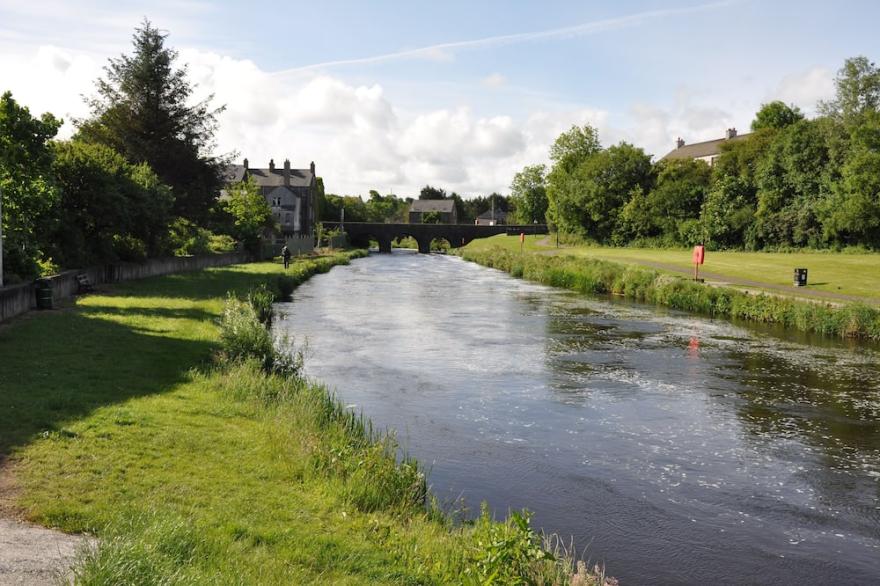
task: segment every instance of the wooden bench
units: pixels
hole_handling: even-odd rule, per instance
[[[78,294],[94,292],[94,286],[91,282],[87,274],[84,273],[76,275],[76,279],[78,287]]]

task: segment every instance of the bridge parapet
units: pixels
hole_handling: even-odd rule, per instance
[[[391,242],[396,238],[412,237],[417,241],[419,252],[428,254],[432,240],[440,238],[446,239],[453,247],[463,246],[475,239],[488,237],[500,234],[547,234],[548,230],[546,224],[506,225],[491,226],[467,224],[366,223],[360,222],[323,222],[324,228],[331,230],[342,228],[353,244],[361,244],[372,238],[378,242],[380,252],[391,252]]]

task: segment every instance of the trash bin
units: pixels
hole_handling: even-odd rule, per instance
[[[807,285],[807,280],[808,270],[805,268],[795,268],[794,271],[794,275],[793,284],[798,287],[802,287]]]
[[[41,279],[36,281],[35,285],[36,301],[37,308],[42,310],[49,309],[53,309],[53,290],[51,282],[45,279]]]

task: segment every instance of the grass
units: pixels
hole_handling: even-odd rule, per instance
[[[558,255],[550,256],[533,253],[522,254],[509,248],[465,248],[460,253],[464,259],[506,271],[513,275],[553,286],[571,289],[584,293],[620,295],[627,298],[717,317],[780,325],[785,327],[822,335],[880,340],[880,309],[862,303],[834,306],[764,294],[751,294],[727,287],[712,287],[686,279],[635,266],[570,255]]]
[[[787,253],[744,252],[728,251],[708,251],[706,255],[706,263],[700,269],[725,276],[778,285],[791,285],[793,268],[808,268],[810,289],[860,297],[880,304],[880,253],[843,253],[808,251]],[[564,254],[585,258],[605,260],[628,264],[661,263],[689,271],[693,270],[690,249],[620,248],[593,246],[571,246],[562,249]],[[469,244],[466,249],[478,252],[498,247],[517,252],[520,246],[518,237],[499,236],[476,240]],[[525,250],[533,252],[555,250],[555,239],[551,236],[526,236]],[[549,246],[541,244],[545,237]]]
[[[0,329],[0,455],[10,456],[20,506],[30,520],[71,532],[89,532],[99,536],[101,547],[83,554],[76,569],[78,584],[447,584],[514,584],[569,583],[570,564],[551,554],[521,515],[499,523],[484,515],[475,523],[455,523],[435,506],[425,506],[424,480],[416,463],[399,459],[393,435],[374,433],[368,420],[344,408],[319,384],[267,371],[261,362],[248,359],[214,363],[220,344],[219,320],[227,305],[227,290],[243,299],[256,286],[275,283],[284,270],[277,264],[259,263],[156,278],[116,286],[109,292],[79,298],[73,309],[32,314]],[[297,284],[357,253],[296,262],[285,278]],[[591,573],[583,584],[596,583]]]

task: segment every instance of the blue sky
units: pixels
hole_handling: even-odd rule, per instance
[[[514,172],[526,164],[546,162],[548,146],[559,132],[573,124],[593,123],[606,145],[626,139],[659,158],[680,135],[689,142],[719,137],[729,125],[745,131],[756,109],[766,100],[782,99],[812,113],[817,101],[830,95],[834,73],[846,57],[862,54],[878,59],[880,42],[873,27],[880,21],[880,4],[869,2],[720,1],[566,2],[220,2],[159,0],[155,2],[28,2],[0,0],[0,85],[37,112],[49,110],[69,120],[85,113],[80,94],[87,94],[107,57],[128,50],[131,31],[145,15],[170,34],[169,43],[179,49],[202,93],[213,92],[218,103],[228,104],[218,142],[221,152],[237,151],[254,165],[287,157],[302,168],[314,159],[331,192],[364,193],[371,188],[409,195],[427,182],[469,195],[506,189]]]

